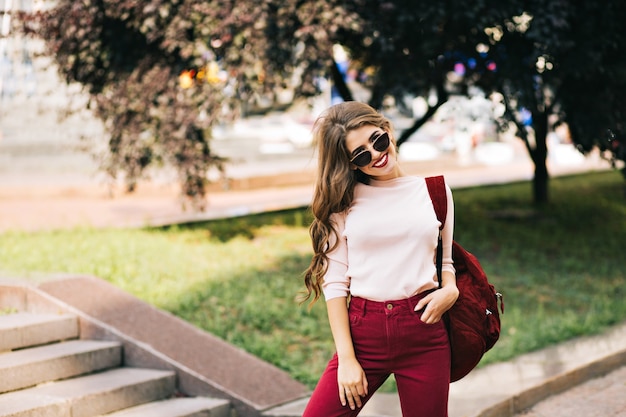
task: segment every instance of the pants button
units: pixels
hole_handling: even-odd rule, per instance
[[[387,309],[391,310],[393,309],[393,305],[394,304],[388,303],[386,307],[387,307]]]

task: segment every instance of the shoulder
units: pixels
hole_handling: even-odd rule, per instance
[[[344,227],[347,214],[347,211],[342,211],[344,212],[332,213],[330,216],[330,220],[333,225],[334,226],[340,228],[340,229]]]

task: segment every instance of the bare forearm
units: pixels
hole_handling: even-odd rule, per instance
[[[336,347],[338,359],[337,381],[339,390],[338,394],[342,405],[349,405],[352,410],[362,406],[362,397],[368,394],[368,384],[366,375],[356,357],[352,340],[346,296],[327,300],[327,306],[329,321]]]
[[[350,359],[355,357],[355,354],[352,341],[349,323],[347,301],[347,297],[340,297],[338,298],[334,298],[327,301],[327,309],[330,326],[339,359]]]

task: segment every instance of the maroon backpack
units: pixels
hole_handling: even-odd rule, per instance
[[[467,251],[454,240],[452,246],[452,256],[456,273],[456,284],[459,290],[459,296],[452,308],[445,313],[443,318],[447,326],[450,341],[451,353],[451,382],[457,381],[467,375],[479,362],[485,353],[494,346],[499,337],[501,326],[498,305],[499,298],[502,314],[504,310],[504,305],[501,294],[496,292],[493,285],[489,283],[485,273],[476,257]],[[437,252],[437,272],[440,288],[441,286],[442,250],[441,229],[443,229],[447,213],[447,200],[444,176],[426,177],[427,186],[438,219],[441,223]]]

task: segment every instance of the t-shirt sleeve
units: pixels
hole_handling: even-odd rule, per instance
[[[345,213],[336,213],[331,216],[331,220],[338,235],[331,235],[330,247],[337,243],[331,251],[327,253],[328,261],[328,268],[326,272],[322,286],[325,299],[327,300],[340,297],[347,297],[350,290],[350,280],[347,275],[348,265],[348,254],[347,241],[344,235],[345,223]]]
[[[454,227],[454,204],[451,190],[446,183],[447,209],[447,215],[444,227],[442,230],[442,247],[443,251],[442,264],[442,271],[448,271],[454,273],[456,272],[453,264],[452,253],[452,247]]]

